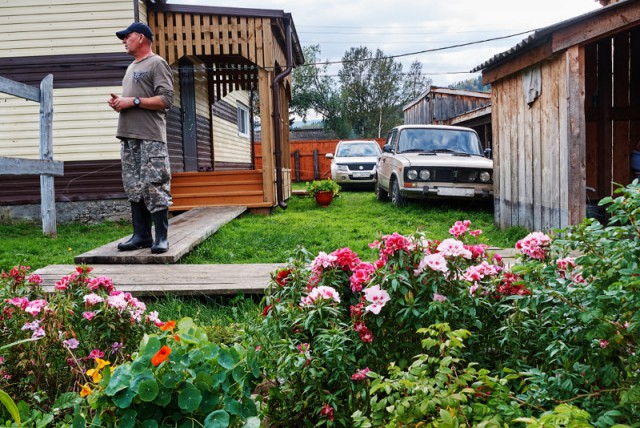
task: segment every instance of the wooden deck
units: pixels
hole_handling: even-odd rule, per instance
[[[101,264],[158,264],[175,263],[182,257],[207,238],[217,231],[220,227],[239,216],[248,209],[244,206],[231,206],[229,207],[205,207],[193,209],[170,219],[168,237],[170,246],[168,252],[161,254],[152,254],[149,248],[139,250],[122,252],[117,249],[118,243],[128,240],[130,235],[75,257],[73,263],[90,265]]]
[[[240,293],[247,294],[262,294],[270,278],[270,273],[282,266],[278,264],[217,264],[195,265],[191,264],[163,265],[148,265],[120,264],[118,265],[94,265],[90,276],[103,276],[111,278],[116,289],[139,296],[162,296],[167,294],[178,295],[232,295]],[[45,291],[52,292],[56,281],[62,277],[75,271],[75,265],[51,265],[33,272],[42,276]]]

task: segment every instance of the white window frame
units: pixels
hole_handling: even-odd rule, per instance
[[[249,108],[243,104],[237,101],[237,131],[239,136],[244,137],[250,137],[250,119],[249,121],[250,115]]]

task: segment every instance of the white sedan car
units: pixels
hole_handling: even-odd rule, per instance
[[[381,150],[379,144],[373,140],[355,140],[351,141],[341,141],[337,144],[335,155],[332,153],[327,153],[326,158],[331,159],[331,178],[343,187],[346,185],[368,185],[372,186],[376,181],[376,177],[375,166],[381,154]]]

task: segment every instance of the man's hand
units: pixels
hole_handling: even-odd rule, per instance
[[[112,93],[111,98],[107,101],[110,107],[117,112],[130,108],[134,106],[133,97],[122,97]]]

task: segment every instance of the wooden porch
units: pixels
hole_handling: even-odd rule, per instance
[[[272,201],[266,201],[263,186],[263,175],[262,170],[235,170],[231,171],[195,172],[173,173],[172,186],[173,205],[170,211],[185,211],[196,207],[209,206],[244,206],[251,209],[258,208],[268,208],[273,206]]]

